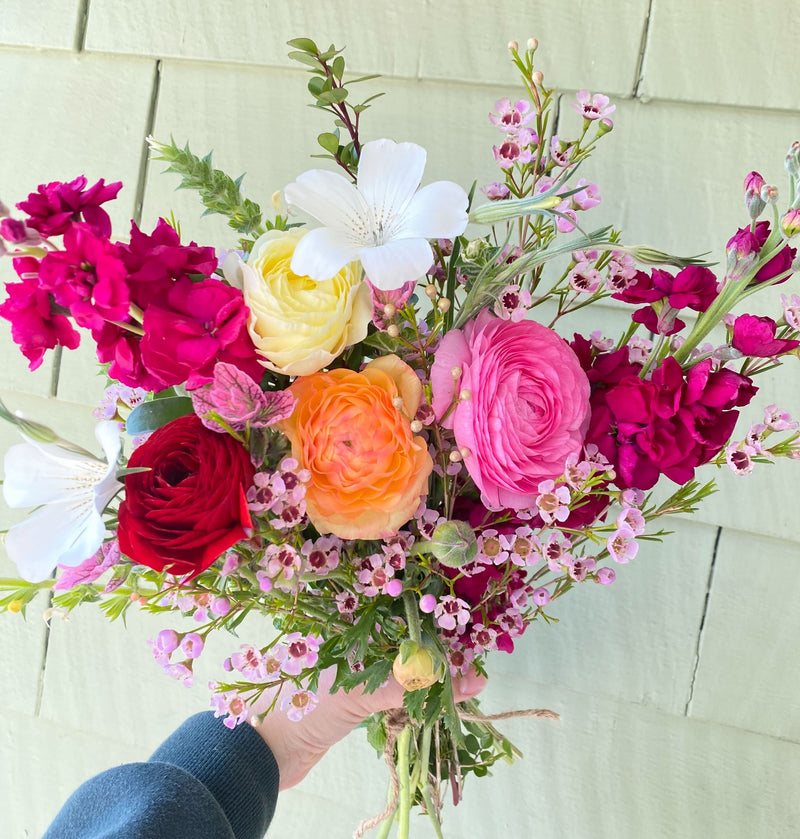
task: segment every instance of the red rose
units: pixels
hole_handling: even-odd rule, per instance
[[[128,467],[149,467],[150,471],[129,475],[126,479],[126,496],[119,509],[118,538],[122,551],[136,562],[160,571],[167,569],[174,574],[197,574],[209,567],[220,554],[245,536],[252,525],[245,495],[252,483],[255,470],[245,449],[229,436],[207,430],[195,414],[176,419],[158,430],[130,456]]]

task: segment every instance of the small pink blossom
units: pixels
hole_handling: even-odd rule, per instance
[[[609,585],[615,581],[616,577],[616,572],[611,568],[605,567],[598,570],[595,578],[595,582],[604,585]]]
[[[448,651],[447,655],[451,676],[466,675],[470,668],[475,656],[474,650],[459,644],[459,646],[452,648]]]
[[[504,132],[515,132],[523,126],[529,123],[535,115],[527,101],[521,100],[513,105],[509,99],[505,98],[495,102],[495,109],[497,113],[489,113],[490,122]]]
[[[532,301],[530,292],[521,288],[516,284],[512,284],[505,287],[500,293],[495,304],[494,311],[500,318],[517,322],[525,318]]]
[[[800,423],[793,421],[789,413],[779,408],[774,404],[765,407],[765,423],[767,427],[774,431],[780,431],[795,430],[800,427]]]
[[[185,635],[182,640],[180,645],[180,649],[187,659],[195,659],[199,657],[203,650],[204,646],[204,639],[197,633],[190,632]]]
[[[468,605],[464,600],[455,597],[451,595],[445,595],[439,599],[435,609],[435,619],[436,623],[441,629],[452,630],[461,629],[469,622],[470,616]]]
[[[576,187],[584,187],[579,191],[571,196],[573,207],[575,209],[586,211],[600,204],[601,198],[597,184],[589,182],[586,179],[582,178],[576,182]]]
[[[757,453],[754,448],[743,443],[735,444],[731,443],[726,449],[726,461],[733,472],[738,475],[742,476],[751,474],[754,468],[755,464],[752,458]]]
[[[318,703],[318,698],[311,690],[301,689],[293,692],[282,699],[280,707],[286,714],[289,719],[293,721],[298,722],[307,714],[314,710]]]
[[[420,611],[427,614],[434,612],[437,604],[435,596],[431,594],[425,594],[420,598],[419,605]]]
[[[782,294],[780,299],[783,310],[783,317],[787,324],[796,330],[800,330],[800,296],[794,295],[789,298]]]
[[[591,95],[589,91],[585,90],[579,90],[576,95],[577,102],[573,104],[573,108],[587,120],[596,120],[607,116],[616,110],[616,106],[611,104],[609,98],[602,94],[597,94]]]
[[[164,672],[172,678],[183,682],[187,688],[192,687],[194,682],[194,675],[191,666],[191,662],[170,663],[163,667]]]
[[[321,639],[313,634],[304,637],[300,632],[295,632],[283,637],[286,650],[286,657],[283,662],[283,671],[289,675],[299,675],[303,669],[313,667],[318,659],[318,652]]]
[[[634,488],[628,488],[623,491],[621,495],[621,502],[624,507],[641,507],[645,499],[645,495],[644,491]]]
[[[603,278],[598,270],[588,263],[582,262],[574,266],[569,272],[567,278],[571,287],[577,292],[593,294],[598,291],[603,282]]]
[[[239,694],[234,692],[226,692],[220,693],[216,692],[212,693],[211,702],[215,717],[227,715],[223,723],[226,727],[233,729],[239,724],[247,721],[250,710],[249,706]],[[212,681],[208,686],[213,690],[219,684]]]
[[[476,653],[479,654],[493,650],[497,648],[496,640],[498,632],[491,627],[487,627],[480,623],[475,623],[470,633],[470,640]]]
[[[367,279],[366,281],[370,291],[373,307],[373,315],[372,320],[377,329],[384,330],[395,320],[395,313],[401,310],[409,300],[414,292],[416,285],[416,281],[408,281],[398,288],[388,290],[382,289],[372,283]]]
[[[616,524],[619,529],[625,526],[630,528],[634,536],[640,536],[645,532],[646,522],[644,517],[640,510],[633,507],[625,507],[619,514],[616,520]]]
[[[571,158],[571,154],[574,147],[574,143],[560,139],[557,135],[553,135],[551,139],[550,148],[550,159],[558,166],[564,168],[569,164]]]
[[[539,495],[535,498],[535,502],[541,517],[548,525],[555,521],[562,522],[568,518],[569,512],[570,491],[568,487],[563,485],[556,487],[554,480],[547,480],[539,483],[538,488]]]
[[[53,588],[58,591],[71,589],[81,584],[92,583],[100,577],[109,569],[121,561],[118,541],[114,539],[108,542],[104,542],[93,556],[76,566],[72,567],[59,566],[61,573]]]
[[[632,529],[626,524],[617,529],[608,539],[606,544],[610,555],[615,562],[623,564],[627,563],[637,555],[639,547]]]
[[[510,190],[505,184],[497,182],[492,182],[482,187],[482,192],[492,201],[502,200],[506,198],[510,195]]]
[[[336,595],[335,599],[338,611],[343,615],[352,615],[358,606],[359,600],[357,595],[353,592],[345,590]]]
[[[531,597],[533,601],[539,607],[545,606],[551,601],[551,596],[547,588],[543,587],[539,587],[533,591]]]

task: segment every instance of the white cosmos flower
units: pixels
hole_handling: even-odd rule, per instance
[[[40,582],[48,576],[56,565],[75,566],[92,556],[102,543],[106,529],[101,514],[110,500],[123,485],[116,479],[117,461],[121,447],[118,423],[107,421],[97,424],[95,434],[105,453],[106,461],[63,448],[56,443],[38,442],[27,436],[27,442],[11,447],[5,455],[3,492],[7,505],[13,508],[39,506],[28,518],[8,531],[4,540],[8,554],[17,565],[22,577],[32,582]]]
[[[426,149],[412,143],[382,139],[366,143],[362,146],[356,186],[337,173],[321,170],[308,170],[286,187],[284,193],[287,203],[315,218],[324,226],[310,231],[297,245],[290,267],[295,274],[308,276],[318,281],[328,280],[349,262],[360,261],[370,281],[383,290],[395,289],[424,275],[433,263],[433,253],[428,239],[453,238],[463,233],[466,228],[468,199],[464,189],[451,181],[438,181],[418,190],[426,162]]]

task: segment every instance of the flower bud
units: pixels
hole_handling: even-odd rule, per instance
[[[397,338],[400,333],[400,329],[396,324],[392,323],[387,327],[386,331],[388,335],[392,338]]]
[[[527,40],[527,49],[532,52],[538,48],[538,40],[532,37]]]
[[[603,118],[598,121],[597,126],[597,136],[600,137],[612,131],[613,129],[613,121],[607,118]]]
[[[796,178],[800,177],[800,141],[795,140],[792,144],[785,158],[785,166],[790,177]]]
[[[467,244],[464,250],[464,254],[467,259],[471,259],[473,260],[479,257],[489,246],[488,242],[484,239],[474,239]]]
[[[428,687],[439,681],[443,674],[443,666],[432,648],[418,645],[415,641],[405,641],[400,645],[400,650],[393,663],[393,674],[398,683],[407,691],[414,691]]]
[[[425,290],[426,295],[431,299],[434,299],[437,295],[437,289],[435,285],[431,283],[426,285]]]
[[[744,190],[745,202],[750,218],[754,220],[758,218],[763,211],[766,205],[766,201],[761,196],[761,190],[766,184],[762,176],[758,172],[752,171],[746,177],[744,181]]]
[[[787,238],[791,238],[800,233],[800,209],[795,208],[787,211],[781,219],[780,225],[782,231]]]
[[[437,303],[437,307],[439,311],[443,314],[447,312],[450,308],[451,302],[449,298],[443,297]]]
[[[513,40],[511,40],[510,42],[509,40],[507,47],[509,51],[516,51],[519,49],[519,45],[517,41]]]
[[[540,71],[535,71],[531,76],[531,80],[536,84],[542,84],[543,80],[543,73]]]
[[[439,562],[448,567],[458,568],[472,561],[477,556],[477,541],[472,527],[466,522],[458,520],[445,521],[436,527],[430,542],[426,544],[427,549]]]
[[[773,204],[777,203],[778,197],[778,191],[776,186],[766,184],[761,187],[760,194],[761,200],[768,204]]]

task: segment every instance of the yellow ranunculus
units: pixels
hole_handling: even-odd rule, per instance
[[[246,264],[224,266],[226,275],[239,273],[245,301],[250,310],[248,329],[262,363],[270,370],[292,376],[310,375],[328,365],[348,347],[364,339],[372,316],[373,309],[368,286],[363,280],[360,266],[356,263],[346,265],[330,280],[320,282],[292,273],[290,265],[295,248],[305,231],[292,230],[288,231],[268,231],[255,242]]]

